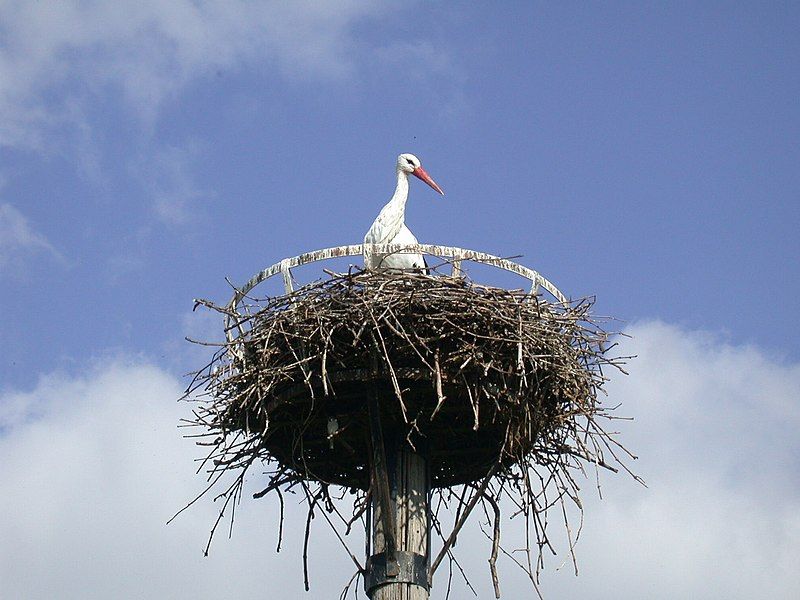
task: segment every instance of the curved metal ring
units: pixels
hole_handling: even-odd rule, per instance
[[[369,251],[380,254],[407,253],[419,253],[452,259],[454,277],[461,273],[461,261],[468,260],[494,266],[519,275],[531,281],[531,293],[536,293],[540,287],[548,292],[560,303],[568,303],[566,296],[551,282],[534,270],[505,259],[486,253],[454,247],[424,244],[408,245],[386,244],[378,244],[370,246]],[[287,293],[292,292],[292,282],[290,269],[317,261],[339,257],[361,255],[365,249],[362,244],[340,246],[308,252],[291,258],[283,259],[258,273],[238,289],[227,306],[229,314],[233,313],[240,302],[254,287],[280,272],[283,277]],[[231,329],[230,316],[226,316],[226,335],[229,341],[234,341]]]

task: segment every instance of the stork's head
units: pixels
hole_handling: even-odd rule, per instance
[[[414,175],[426,183],[436,191],[443,195],[445,194],[442,190],[433,180],[422,167],[420,161],[415,155],[407,153],[398,155],[397,166],[397,170]]]

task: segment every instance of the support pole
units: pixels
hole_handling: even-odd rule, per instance
[[[367,593],[372,600],[429,600],[428,562],[428,546],[427,481],[425,460],[418,454],[404,449],[395,451],[391,479],[393,491],[390,509],[394,514],[396,552],[396,575],[389,575],[387,537],[384,533],[383,505],[376,496],[374,501],[373,542],[376,553],[368,561]]]
[[[388,449],[384,441],[377,398],[374,393],[369,406],[373,457],[372,473],[373,503],[372,534],[374,554],[368,558],[365,587],[370,600],[429,600],[429,555],[428,482],[427,463],[423,456],[412,451],[406,442],[395,443],[391,439]]]

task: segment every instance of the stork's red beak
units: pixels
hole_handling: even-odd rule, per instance
[[[426,183],[435,190],[442,195],[444,195],[444,193],[440,187],[433,180],[421,166],[419,166],[411,173]]]

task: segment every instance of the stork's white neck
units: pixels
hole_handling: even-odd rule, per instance
[[[397,185],[393,196],[389,203],[393,205],[400,205],[403,209],[408,198],[409,188],[408,174],[404,171],[400,169],[397,169]]]
[[[408,198],[409,190],[409,183],[407,173],[399,169],[397,171],[397,182],[395,191],[391,199],[380,212],[378,219],[386,225],[391,232],[391,237],[397,234],[404,221],[406,203]]]
[[[409,191],[409,184],[407,172],[397,169],[397,183],[395,191],[391,199],[382,209],[372,226],[367,233],[365,239],[365,243],[390,243],[403,227],[405,215],[405,209]]]

